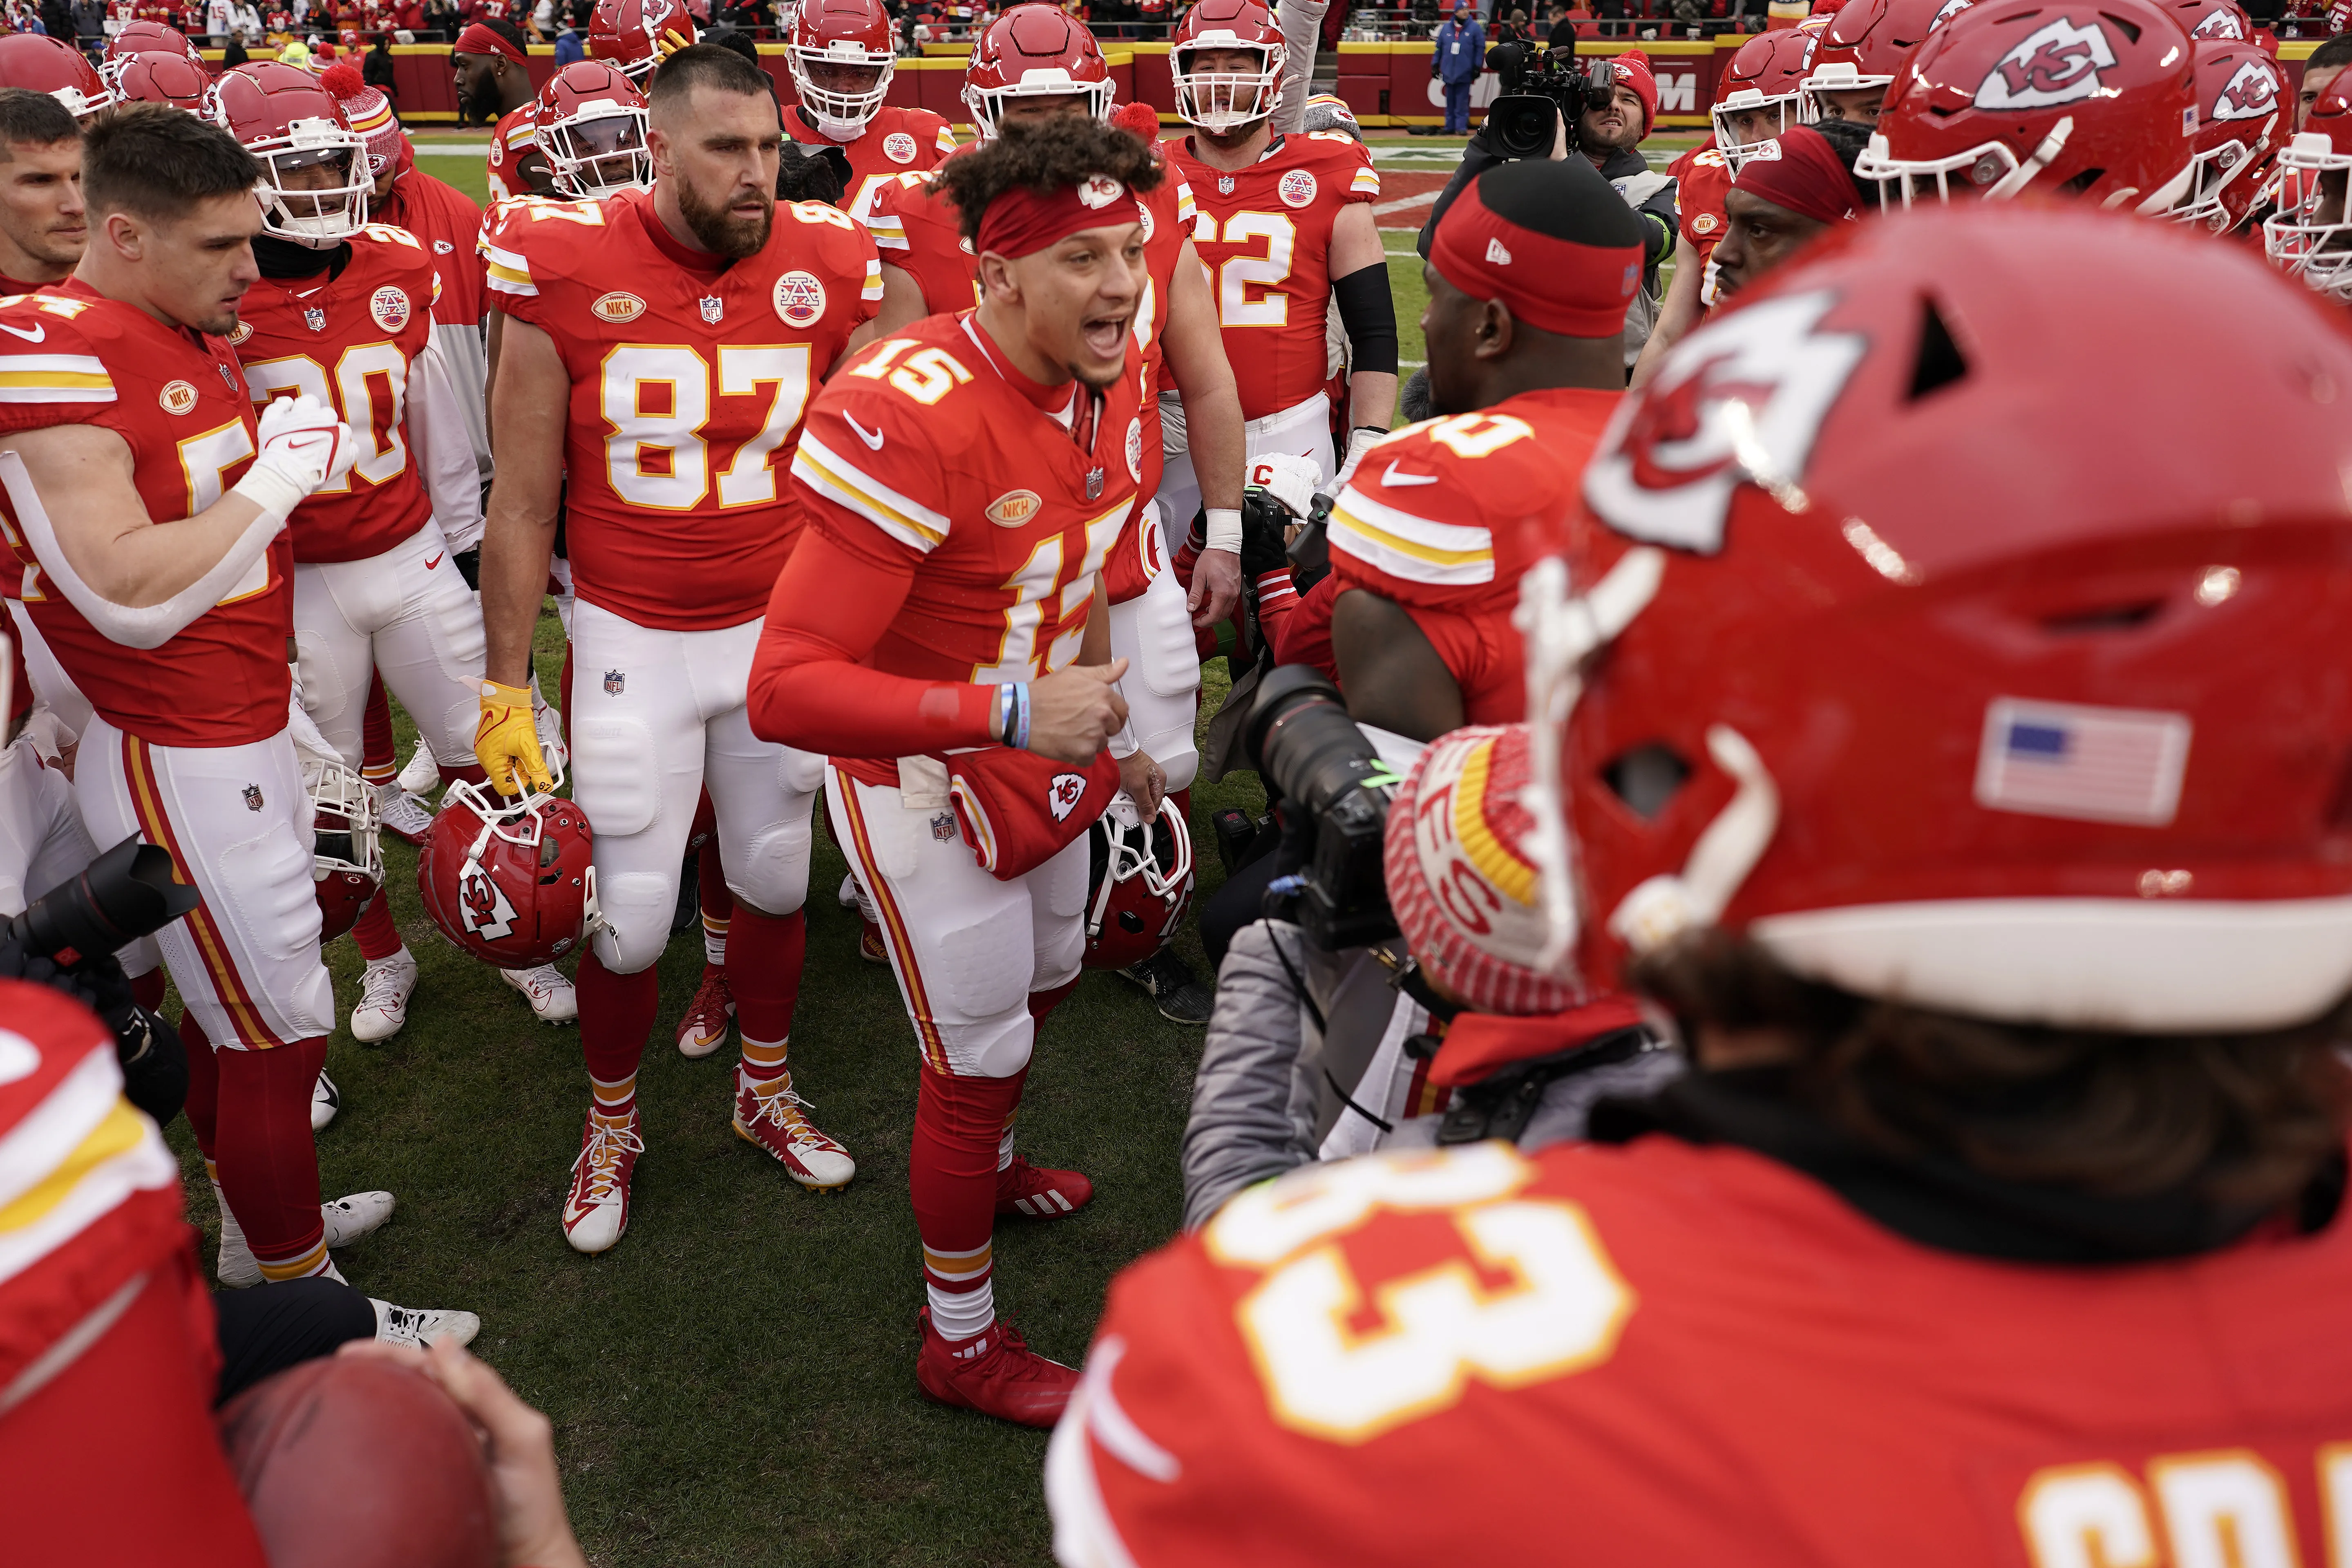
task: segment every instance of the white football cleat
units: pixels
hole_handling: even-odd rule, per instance
[[[413,953],[404,946],[394,956],[365,965],[362,978],[362,995],[351,1016],[350,1026],[353,1038],[364,1043],[375,1043],[396,1035],[404,1025],[408,1000],[416,982],[418,967]]]
[[[478,1316],[467,1311],[407,1309],[371,1297],[377,1325],[375,1338],[385,1342],[422,1349],[445,1342],[462,1347],[471,1342],[478,1333],[481,1325]]]
[[[614,1122],[592,1111],[587,1119],[581,1154],[576,1159],[562,1221],[568,1243],[577,1251],[593,1254],[610,1249],[625,1231],[628,1220],[629,1187],[635,1163],[644,1151],[637,1111],[633,1108],[625,1122]]]
[[[501,978],[508,985],[525,995],[536,1018],[541,1022],[556,1026],[576,1022],[578,1016],[576,992],[572,982],[551,963],[529,969],[499,971]]]
[[[389,1220],[396,1205],[393,1193],[382,1191],[368,1191],[347,1195],[320,1205],[325,1241],[330,1249],[371,1234]],[[222,1226],[215,1274],[221,1284],[238,1289],[261,1284],[264,1278],[242,1229],[214,1184]]]
[[[340,1107],[340,1093],[322,1068],[315,1082],[310,1114],[310,1125],[314,1133],[322,1130],[332,1121]]]
[[[836,895],[836,902],[843,910],[860,910],[864,904],[863,897],[854,874],[845,873]]]
[[[440,769],[428,746],[420,739],[410,760],[401,770],[397,776],[398,785],[414,796],[428,795],[441,782]]]
[[[434,814],[432,808],[396,783],[374,786],[380,826],[413,846],[421,847],[429,834]]]

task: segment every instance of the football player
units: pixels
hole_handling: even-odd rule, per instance
[[[830,756],[826,796],[861,889],[877,909],[922,1060],[909,1173],[927,1289],[916,1377],[926,1397],[1031,1426],[1052,1426],[1076,1374],[1032,1351],[993,1308],[992,1229],[999,1214],[1064,1217],[1092,1196],[1082,1173],[1037,1168],[1013,1152],[1012,1130],[1038,1026],[1081,973],[1089,826],[1123,787],[1147,823],[1156,815],[1163,775],[1146,752],[1106,750],[1128,719],[1099,600],[1104,561],[1130,521],[1145,470],[1135,322],[1150,284],[1139,195],[1164,176],[1147,145],[1087,116],[1005,130],[945,163],[935,181],[964,214],[983,293],[973,310],[930,317],[875,344],[826,384],[792,468],[793,500],[808,524],[774,588],[752,681],[757,731]]]
[[[493,203],[523,194],[551,195],[554,191],[548,165],[535,145],[534,126],[537,91],[528,72],[526,45],[519,27],[500,17],[468,24],[454,44],[451,56],[460,109],[470,119],[490,119],[494,123],[488,160],[488,191]]]
[[[2265,251],[2272,263],[2336,301],[2352,301],[2352,218],[2347,218],[2347,181],[2352,181],[2352,80],[2338,79],[2315,103],[2301,130],[2278,156],[2280,208],[2263,221]]]
[[[851,1156],[811,1122],[785,1060],[805,941],[803,904],[822,760],[753,735],[744,704],[766,595],[795,531],[779,485],[814,384],[831,372],[881,300],[878,264],[866,229],[830,205],[775,203],[781,121],[765,74],[730,51],[700,44],[668,56],[648,94],[654,187],[594,202],[530,204],[513,212],[489,249],[490,286],[503,317],[494,400],[498,476],[491,494],[481,589],[489,645],[475,750],[500,790],[549,786],[528,696],[532,634],[548,576],[560,493],[576,598],[569,628],[577,672],[569,715],[575,801],[590,820],[602,923],[578,968],[582,1038],[594,1095],[562,1220],[570,1245],[586,1253],[609,1249],[626,1229],[630,1178],[642,1144],[635,1075],[659,1003],[656,962],[667,942],[697,794],[708,784],[735,911],[728,941],[743,1053],[735,1076],[734,1127],[807,1188],[838,1189],[855,1174]]]
[[[58,100],[79,121],[86,121],[120,100],[86,58],[68,42],[36,33],[20,32],[0,37],[0,87],[20,88],[47,93]]]
[[[2276,58],[2252,41],[2195,39],[2200,121],[2192,158],[2193,184],[2169,216],[2181,222],[2200,225],[2216,234],[2236,234],[2269,185],[2276,154],[2289,138],[2281,126],[2288,108],[2286,79]],[[2282,205],[2293,196],[2282,192]]]
[[[415,720],[441,772],[481,783],[471,743],[484,651],[479,608],[450,552],[478,535],[480,494],[469,437],[427,314],[442,269],[423,240],[404,230],[365,222],[373,179],[362,138],[348,125],[338,100],[310,73],[259,61],[225,73],[216,89],[219,119],[264,167],[268,206],[253,250],[262,277],[247,294],[232,340],[257,408],[280,395],[310,396],[352,424],[363,451],[348,478],[325,487],[293,512],[294,609],[301,704],[346,765],[359,765],[368,691],[379,674]],[[365,1044],[387,1038],[403,1027],[418,968],[378,896],[353,930],[366,963],[350,1028]],[[573,1014],[570,984],[551,965],[500,974],[539,1008]]]
[[[1853,179],[1850,166],[1867,143],[1867,132],[1853,121],[1823,121],[1815,125],[1793,127],[1768,144],[1767,153],[1746,161],[1726,198],[1727,226],[1717,251],[1718,297],[1727,299],[1754,285],[1765,275],[1790,261],[1815,239],[1852,223],[1874,207],[1876,186]]]
[[[885,102],[895,71],[895,25],[879,0],[808,0],[797,8],[786,44],[786,55],[799,102],[785,113],[785,126],[796,141],[816,146],[839,145],[846,151],[853,178],[844,204],[861,222],[867,216],[876,191],[899,174],[931,168],[958,146],[945,119],[930,110],[887,106]]]
[[[1575,479],[1622,396],[1622,339],[1625,310],[1642,268],[1643,225],[1585,159],[1506,162],[1480,174],[1441,218],[1424,271],[1429,302],[1423,319],[1435,418],[1405,427],[1377,445],[1334,504],[1328,521],[1332,582],[1331,644],[1352,718],[1422,743],[1465,724],[1499,724],[1522,718],[1527,695],[1520,637],[1513,624],[1522,573],[1552,542],[1536,524],[1572,508]]]
[[[282,1279],[337,1272],[329,1247],[383,1222],[392,1199],[321,1210],[310,1107],[333,1023],[332,984],[320,957],[309,801],[289,736],[292,552],[286,519],[309,494],[351,472],[358,444],[332,410],[309,397],[278,399],[257,421],[226,335],[256,276],[249,242],[264,220],[253,193],[263,171],[226,132],[173,108],[142,103],[122,109],[87,133],[84,180],[94,235],[74,279],[0,306],[16,397],[0,416],[0,491],[25,574],[25,607],[65,671],[93,705],[73,774],[91,840],[111,845],[133,835],[169,848],[202,902],[157,938],[187,1010],[180,1026],[190,1065],[189,1121],[225,1195],[221,1271]]]
[[[2352,1282],[2342,1177],[2352,1089],[2343,1052],[2352,960],[2352,834],[2336,801],[2352,689],[2338,605],[2352,589],[2342,415],[2312,387],[2352,385],[2352,339],[2239,248],[2081,209],[2017,205],[1868,224],[1696,331],[1625,408],[1584,474],[1585,517],[1538,584],[1528,661],[1553,691],[1558,788],[1520,796],[1568,831],[1531,857],[1584,982],[1629,978],[1676,1023],[1696,1069],[1651,1099],[1603,1103],[1583,1142],[1525,1156],[1498,1141],[1324,1165],[1235,1195],[1208,1226],[1118,1279],[1045,1469],[1064,1564],[1512,1563],[1979,1565],[2321,1562],[2343,1517],[2352,1361],[2336,1310]],[[2193,341],[2213,416],[2183,443],[2169,341]]]

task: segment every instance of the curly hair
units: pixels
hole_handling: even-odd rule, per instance
[[[961,237],[976,245],[982,217],[991,203],[1009,190],[1021,186],[1041,195],[1076,185],[1096,174],[1108,174],[1139,194],[1159,185],[1164,174],[1151,148],[1135,136],[1094,119],[1068,116],[1034,124],[1016,122],[1006,125],[994,140],[944,162],[934,177],[944,196],[960,208]]]
[[[1754,942],[1711,930],[1638,960],[1629,980],[1676,1016],[1686,1040],[1701,1024],[1729,1031],[1784,1030],[1798,1041],[1791,1090],[1798,1100],[1864,1143],[1897,1156],[1939,1154],[1997,1180],[2134,1197],[2185,1189],[2221,1204],[2267,1205],[2291,1200],[2341,1151],[2352,1109],[2352,1071],[2340,1053],[2352,1039],[2352,1004],[2301,1026],[2258,1033],[2158,1036],[1999,1023],[1864,997],[1796,976]]]

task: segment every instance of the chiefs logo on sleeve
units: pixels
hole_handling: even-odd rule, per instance
[[[1738,485],[1751,481],[1769,489],[1791,489],[1801,479],[1818,432],[1868,346],[1859,333],[1822,331],[1820,323],[1838,300],[1833,290],[1821,290],[1760,302],[1691,335],[1670,354],[1652,387],[1620,407],[1584,476],[1584,500],[1603,523],[1629,537],[1710,555],[1721,550],[1730,501]]]

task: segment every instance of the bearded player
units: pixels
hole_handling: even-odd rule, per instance
[[[451,58],[459,106],[466,116],[494,121],[488,159],[487,189],[493,203],[525,194],[550,195],[553,189],[545,158],[536,150],[534,126],[537,91],[528,70],[527,47],[520,30],[512,22],[497,17],[467,24],[452,47]]]
[[[667,943],[694,805],[706,785],[717,813],[717,846],[736,905],[728,956],[741,1036],[733,1125],[806,1187],[836,1190],[855,1174],[850,1156],[809,1121],[785,1060],[802,963],[813,807],[823,760],[754,736],[743,704],[766,597],[794,532],[779,485],[809,396],[880,302],[874,245],[856,222],[832,207],[774,203],[782,127],[765,74],[726,49],[691,45],[667,58],[647,98],[654,187],[593,203],[542,203],[518,210],[489,253],[491,286],[505,321],[493,398],[498,461],[481,578],[489,652],[475,750],[501,790],[549,786],[528,700],[531,647],[562,495],[576,601],[570,627],[577,674],[570,711],[574,798],[590,820],[603,922],[578,969],[582,1039],[594,1093],[562,1218],[569,1243],[585,1253],[609,1249],[626,1229],[630,1177],[643,1146],[634,1079],[660,995],[654,964]]]
[[[1200,211],[1193,241],[1212,278],[1228,358],[1239,384],[1250,460],[1276,454],[1306,458],[1317,467],[1317,489],[1349,477],[1365,447],[1388,433],[1395,405],[1397,334],[1384,251],[1370,205],[1379,195],[1379,178],[1367,150],[1341,132],[1277,136],[1271,126],[1286,51],[1279,29],[1262,0],[1200,0],[1178,25],[1170,51],[1178,114],[1194,129],[1168,145]],[[1348,447],[1335,453],[1327,379],[1326,320],[1335,300],[1351,349]],[[1199,504],[1194,466],[1189,456],[1171,458],[1160,489],[1164,519],[1180,530]]]
[[[933,317],[877,343],[826,385],[793,462],[793,499],[809,523],[775,587],[753,682],[758,731],[831,756],[827,799],[862,890],[876,907],[923,1059],[909,1169],[927,1291],[916,1377],[926,1397],[1031,1426],[1051,1426],[1076,1374],[1031,1351],[994,1310],[991,1237],[998,1214],[1068,1215],[1092,1196],[1084,1175],[1034,1167],[1013,1152],[1012,1130],[1038,1026],[1080,974],[1088,826],[1122,786],[1150,821],[1163,775],[1146,752],[1106,750],[1127,719],[1099,600],[1102,564],[1131,517],[1144,468],[1133,324],[1149,282],[1137,195],[1163,177],[1148,147],[1088,118],[1006,131],[946,163],[939,180],[964,213],[984,292],[972,311]]]
[[[1524,1157],[1503,1142],[1333,1164],[1235,1197],[1202,1231],[1120,1280],[1046,1468],[1062,1563],[1420,1564],[1430,1561],[1916,1565],[2320,1563],[2339,1535],[2352,1416],[2352,1358],[2335,1310],[2352,1282],[2342,1179],[2352,1087],[2342,1054],[2352,950],[2329,937],[2285,950],[2280,933],[2352,905],[2335,772],[2293,759],[2343,751],[2352,677],[2335,606],[2352,586],[2338,413],[2277,386],[2352,378],[2352,343],[2236,247],[2084,211],[2018,205],[1874,224],[1695,333],[1616,423],[1589,467],[1562,579],[1584,598],[1539,597],[1528,659],[1565,688],[1559,774],[1569,836],[1549,871],[1581,977],[1630,980],[1675,1020],[1696,1069],[1652,1099],[1603,1106],[1587,1142]],[[2214,447],[2183,447],[2167,356],[2144,339],[2151,320],[2205,345]],[[1920,347],[1923,303],[1968,328],[1966,354]],[[1446,1500],[1430,1510],[1381,1507],[1409,1486]]]
[[[799,102],[783,115],[785,126],[796,142],[814,146],[840,146],[848,155],[851,179],[842,205],[862,222],[866,216],[877,191],[899,174],[929,169],[956,151],[957,144],[945,119],[930,110],[888,106],[885,102],[895,71],[894,21],[878,0],[807,0],[796,11],[785,51]]]
[[[221,1269],[278,1279],[338,1274],[328,1247],[383,1222],[390,1194],[359,1213],[321,1211],[309,1107],[334,1020],[331,984],[320,955],[309,801],[289,734],[292,553],[285,522],[307,495],[349,473],[358,447],[332,410],[310,398],[278,399],[257,421],[225,335],[255,277],[249,243],[263,220],[252,193],[263,172],[226,132],[173,108],[142,103],[121,110],[87,136],[84,182],[95,234],[73,279],[0,307],[14,396],[0,417],[0,488],[25,572],[25,607],[66,673],[96,707],[78,751],[75,787],[92,841],[110,845],[134,835],[170,849],[202,903],[157,937],[186,1011],[180,1026],[190,1065],[189,1121],[225,1198]]]

